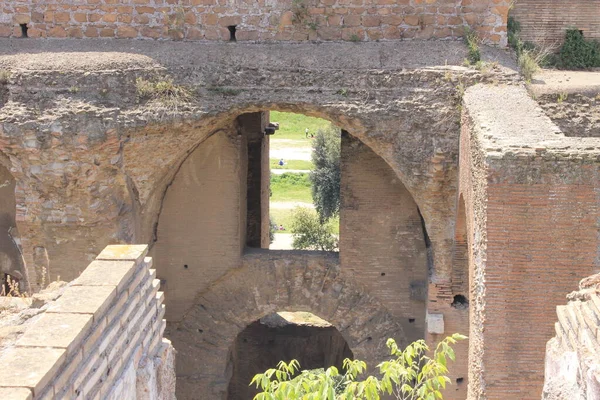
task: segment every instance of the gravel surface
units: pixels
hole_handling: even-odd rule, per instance
[[[467,54],[463,41],[426,41],[426,46],[420,41],[402,41],[351,43],[345,42],[310,43],[267,43],[187,42],[131,40],[75,39],[41,40],[0,39],[0,67],[40,70],[108,70],[146,67],[158,64],[165,66],[188,65],[216,62],[261,67],[268,64],[271,68],[315,68],[350,69],[409,68],[435,67],[442,65],[461,66]],[[514,70],[514,62],[505,50],[481,46],[484,60],[497,61],[501,66]],[[252,48],[253,58],[248,56],[248,48]]]
[[[536,75],[531,85],[531,89],[535,95],[540,95],[558,93],[578,93],[590,95],[594,95],[600,93],[600,72],[578,71],[543,70]]]

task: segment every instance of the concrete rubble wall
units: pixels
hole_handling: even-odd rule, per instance
[[[168,325],[167,336],[173,340],[179,354],[177,365],[177,380],[178,398],[195,399],[195,393],[201,392],[211,399],[225,398],[233,366],[231,356],[237,337],[247,326],[264,317],[275,312],[286,311],[294,312],[299,311],[309,312],[329,322],[342,334],[354,356],[365,361],[371,369],[390,355],[385,345],[387,338],[394,337],[402,347],[408,343],[402,327],[388,309],[359,282],[340,268],[338,255],[334,253],[299,251],[272,251],[255,249],[244,254],[241,267],[233,270],[204,290],[181,322]]]
[[[401,227],[390,222],[391,232],[410,232],[403,262],[429,280],[424,308],[430,312],[431,344],[446,334],[465,331],[466,310],[452,308],[453,296],[461,293],[465,275],[454,267],[460,96],[461,89],[479,82],[513,83],[516,74],[501,64],[485,72],[461,65],[467,53],[463,43],[452,41],[373,43],[267,44],[190,43],[135,41],[46,41],[1,39],[0,68],[8,70],[8,96],[0,111],[0,149],[7,157],[16,185],[17,221],[30,282],[38,285],[40,266],[47,265],[52,278],[74,279],[82,266],[109,243],[151,243],[160,258],[159,242],[180,238],[190,242],[184,253],[171,253],[173,265],[160,261],[157,276],[163,280],[171,298],[183,288],[189,308],[169,321],[169,336],[178,350],[178,395],[192,399],[199,387],[218,397],[227,390],[227,352],[241,329],[270,312],[286,310],[313,311],[341,329],[355,355],[375,365],[385,354],[384,340],[391,336],[406,341],[392,297],[392,268],[398,269],[396,254],[381,262],[370,283],[362,274],[346,275],[327,286],[332,275],[339,276],[338,262],[276,254],[258,256],[240,255],[245,239],[246,185],[242,135],[234,136],[239,115],[272,110],[294,112],[328,119],[372,151],[370,166],[385,197],[393,200],[398,192],[411,214]],[[155,84],[170,81],[193,94],[188,101],[171,108],[157,100],[140,99],[136,91],[139,79]],[[364,251],[370,254],[393,254],[389,235],[382,235]],[[485,53],[504,63],[503,54],[487,47]],[[210,181],[211,173],[221,174],[222,186]],[[385,281],[386,296],[371,289]],[[291,282],[267,281],[264,277],[280,279],[290,273]],[[360,198],[368,198],[367,182],[363,179]],[[194,253],[196,246],[207,244],[206,252]],[[454,378],[466,384],[464,370]],[[278,284],[290,292],[272,292]],[[215,168],[197,168],[203,161]],[[198,190],[198,182],[207,184],[206,190]],[[207,261],[192,269],[202,256]],[[353,209],[355,222],[363,218]],[[208,153],[211,142],[219,145]],[[214,229],[202,225],[210,220]],[[455,398],[465,398],[459,390]]]
[[[504,45],[506,41],[506,18],[509,0],[448,1],[444,0],[406,0],[399,2],[387,0],[269,0],[234,2],[223,0],[199,0],[184,2],[157,2],[149,0],[138,0],[134,2],[100,0],[83,4],[74,0],[57,0],[45,1],[27,0],[16,3],[11,0],[1,0],[0,5],[0,37],[19,37],[23,35],[21,24],[28,24],[27,37],[84,38],[123,38],[197,40],[230,40],[229,26],[236,26],[236,40],[265,41],[347,40],[358,41],[387,39],[391,40],[406,39],[455,38],[461,36],[465,25],[473,26],[490,42]]]
[[[558,320],[555,324],[556,335],[548,341],[546,348],[545,371],[545,379],[542,400],[585,400],[600,399],[600,335],[598,331],[600,324],[600,273],[581,280],[578,291],[572,292],[567,296],[568,304],[556,307]]]
[[[40,284],[42,270],[48,270],[51,278],[73,279],[82,266],[109,243],[155,243],[165,193],[182,164],[200,143],[222,129],[228,129],[239,115],[269,109],[302,113],[328,119],[368,146],[389,165],[420,208],[431,241],[432,273],[438,282],[451,279],[452,249],[454,216],[458,146],[457,85],[469,85],[480,80],[510,81],[512,76],[499,69],[486,73],[459,66],[467,53],[462,43],[434,41],[419,44],[415,42],[347,44],[335,43],[286,45],[167,43],[136,41],[115,41],[102,53],[91,41],[69,41],[67,48],[47,56],[47,45],[66,46],[66,41],[5,40],[0,48],[10,53],[18,49],[21,55],[9,54],[0,57],[1,68],[9,71],[9,99],[0,110],[0,151],[6,154],[16,181],[17,222],[30,284],[34,289]],[[175,109],[165,109],[161,104],[136,98],[137,78],[154,83],[171,79],[195,95],[189,102]],[[346,62],[340,63],[332,54],[344,55]],[[346,95],[340,95],[340,88],[348,88]]]
[[[163,294],[158,291],[159,281],[155,279],[155,271],[151,268],[153,259],[146,257],[147,245],[119,245],[107,247],[83,272],[79,277],[70,283],[56,300],[49,303],[44,313],[28,326],[15,343],[0,353],[0,364],[5,366],[0,374],[0,398],[5,400],[46,399],[87,399],[136,400],[147,399],[162,400],[175,399],[174,350],[169,341],[162,337],[165,328]]]
[[[543,385],[544,344],[552,335],[556,304],[561,302],[562,294],[600,268],[598,224],[600,220],[600,149],[596,138],[568,137],[560,130],[522,88],[515,87],[476,85],[466,90],[461,147],[461,191],[464,195],[466,212],[472,224],[470,239],[472,243],[471,282],[470,367],[470,397],[507,398],[540,399]]]

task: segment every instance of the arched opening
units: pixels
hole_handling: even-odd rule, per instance
[[[339,251],[340,201],[340,155],[342,130],[327,120],[294,113],[271,111],[269,114],[273,131],[269,132],[269,152],[270,180],[269,195],[270,249],[283,250],[299,249],[306,250]]]
[[[22,257],[18,246],[19,240],[16,224],[15,179],[6,167],[0,165],[0,276],[2,279],[2,288],[0,288],[0,293],[8,293],[15,290],[15,284],[24,279]]]
[[[353,354],[344,338],[338,330],[328,322],[308,312],[281,312],[268,315],[250,324],[238,334],[230,351],[230,356],[227,369],[231,374],[228,389],[227,400],[244,400],[253,398],[257,391],[255,387],[250,387],[249,383],[254,375],[275,367],[279,361],[299,360],[302,370],[325,369],[333,365],[342,372],[344,359],[353,358]]]
[[[213,282],[239,266],[244,253],[252,249],[269,249],[269,198],[270,170],[269,143],[278,136],[271,123],[269,112],[261,111],[237,115],[193,149],[179,167],[163,198],[156,231],[157,240],[153,249],[159,276],[166,294],[168,320],[179,320],[194,303],[194,298]],[[424,338],[428,270],[427,246],[418,207],[410,193],[396,173],[382,157],[350,132],[341,130],[340,138],[339,195],[339,245],[341,266],[354,274],[378,297],[383,299],[393,315],[400,319],[410,340]],[[304,128],[300,127],[300,137],[310,144]]]
[[[241,328],[253,324],[266,313],[278,310],[311,310],[337,326],[344,326],[344,334],[357,357],[375,365],[377,351],[386,352],[385,340],[392,336],[404,345],[425,336],[428,264],[426,237],[418,207],[411,193],[398,174],[380,154],[344,128],[353,127],[338,117],[331,121],[342,126],[340,134],[340,170],[339,252],[269,250],[269,197],[270,169],[269,144],[278,133],[268,112],[252,109],[245,113],[222,116],[211,132],[198,131],[199,142],[191,148],[174,169],[173,177],[162,199],[153,252],[158,277],[165,292],[166,316],[170,328],[166,333],[180,352],[178,367],[178,396],[191,399],[200,386],[216,399],[229,393],[228,384],[236,362],[231,347]],[[284,111],[305,112],[302,107],[267,107]],[[306,111],[306,115],[327,117],[321,114]],[[305,127],[299,132],[306,142]],[[247,316],[240,307],[250,308]]]

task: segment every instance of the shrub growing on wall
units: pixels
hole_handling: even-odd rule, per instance
[[[321,222],[317,214],[310,209],[302,207],[299,207],[294,210],[291,228],[293,235],[293,249],[303,250],[336,251],[338,248],[338,240],[334,233],[334,229],[331,221]]]
[[[346,359],[343,364],[345,371],[342,375],[335,367],[330,367],[326,370],[312,370],[299,373],[300,365],[295,359],[288,363],[281,361],[276,369],[269,369],[265,373],[255,375],[250,383],[263,391],[255,396],[253,400],[379,400],[383,394],[401,400],[434,400],[443,398],[441,391],[451,382],[447,375],[447,359],[454,360],[455,356],[451,345],[467,337],[455,333],[438,344],[431,358],[427,356],[429,349],[424,340],[419,340],[400,350],[393,339],[388,339],[387,344],[392,358],[377,365],[381,377],[369,376],[362,380],[357,379],[368,368],[364,361]]]
[[[587,40],[583,36],[582,32],[576,29],[567,29],[564,43],[560,50],[560,67],[570,69],[579,69],[596,67],[600,67],[600,45],[597,41]]]

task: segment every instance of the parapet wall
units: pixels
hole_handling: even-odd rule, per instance
[[[598,294],[600,287],[600,274],[596,274],[581,281],[579,286],[580,290],[567,295],[568,304],[556,307],[558,320],[555,324],[556,336],[548,341],[546,349],[544,390],[542,400],[563,400],[596,399],[600,398],[600,355],[598,350],[600,346],[600,335],[597,330],[600,325],[600,298]]]
[[[506,41],[506,21],[508,10],[508,0],[327,0],[267,0],[253,1],[209,0],[164,1],[152,0],[102,0],[88,1],[85,5],[76,0],[20,1],[0,0],[0,37],[23,37],[22,24],[27,24],[27,37],[123,38],[193,40],[230,40],[229,26],[236,26],[236,40],[266,41],[275,40],[294,41],[317,40],[350,40],[354,41],[419,38],[424,39],[461,37],[465,24],[474,28],[490,42],[503,45]]]
[[[598,139],[591,137],[570,137],[560,130],[523,88],[491,85],[475,85],[465,91],[462,123],[460,192],[464,194],[466,213],[472,227],[470,273],[471,282],[470,305],[470,353],[469,398],[512,399],[518,394],[519,399],[540,400],[543,384],[545,343],[552,335],[556,304],[563,302],[563,296],[583,278],[599,270],[598,250],[600,246],[598,233],[600,184],[598,178],[600,171]]]
[[[174,399],[175,384],[174,367],[174,351],[169,341],[162,337],[165,328],[163,294],[158,291],[159,284],[152,267],[152,259],[146,257],[147,246],[108,246],[77,279],[71,282],[59,298],[50,304],[44,313],[26,329],[14,346],[0,353],[0,365],[6,366],[0,374],[0,398],[4,400],[57,399]]]

